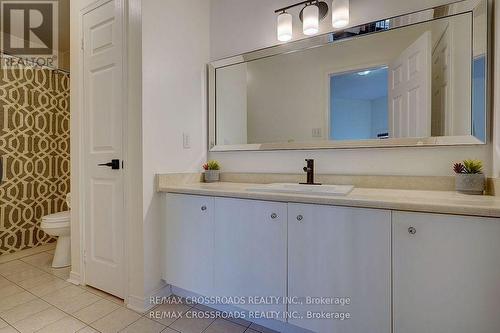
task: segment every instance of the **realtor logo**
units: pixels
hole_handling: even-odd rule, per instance
[[[52,67],[57,66],[58,44],[58,0],[49,1],[7,0],[0,0],[2,37],[1,42],[2,53],[16,57],[20,57],[39,66],[48,66]]]

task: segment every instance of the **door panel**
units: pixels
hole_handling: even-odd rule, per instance
[[[498,333],[500,328],[500,318],[498,310],[500,306],[500,219],[466,217],[446,215],[393,212],[393,265],[394,333]]]
[[[84,15],[83,19],[84,39],[84,125],[85,197],[84,221],[85,229],[85,278],[87,284],[122,298],[125,292],[125,275],[123,258],[124,248],[124,200],[123,171],[97,165],[109,162],[113,159],[121,159],[123,154],[123,89],[122,85],[123,73],[122,26],[120,1],[111,1]]]
[[[453,100],[451,92],[452,73],[451,66],[451,32],[447,26],[438,43],[433,51],[432,58],[433,67],[432,72],[433,77],[432,84],[432,122],[433,136],[451,136],[453,132]]]
[[[163,271],[163,277],[166,282],[174,286],[203,295],[210,295],[213,291],[213,269],[214,261],[213,257],[214,247],[214,198],[210,197],[168,194],[166,200],[166,212],[167,220],[165,224],[164,235],[165,256]]]
[[[334,332],[351,333],[369,332],[374,333],[386,333],[391,331],[391,251],[390,247],[391,219],[389,211],[299,204],[289,204],[288,241],[288,296],[302,298],[303,304],[290,303],[288,311],[300,313],[305,318],[292,318],[289,323],[320,333],[330,333]],[[351,305],[345,306],[324,304],[314,305],[308,304],[304,297],[322,297],[326,301],[332,301],[335,297],[351,298]],[[348,320],[318,319],[307,318],[307,311],[317,314],[338,312],[351,314],[352,318]]]
[[[429,32],[426,32],[403,52],[389,66],[389,124],[390,136],[394,138],[417,137],[429,137],[431,134],[431,36]]]
[[[250,200],[215,198],[215,294],[219,296],[240,297],[266,297],[273,296],[282,298],[286,296],[287,266],[287,203],[281,203]],[[267,304],[242,304],[237,306],[249,311],[276,311],[280,313],[275,319],[284,321],[283,314],[286,308],[283,302],[271,302]]]

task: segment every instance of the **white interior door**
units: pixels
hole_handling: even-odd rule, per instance
[[[124,248],[124,191],[122,163],[118,163],[119,169],[98,165],[115,160],[121,160],[123,151],[123,75],[122,28],[120,0],[109,2],[84,15],[83,19],[84,37],[84,133],[85,193],[84,198],[85,252],[84,256],[85,266],[85,279],[87,284],[122,298],[124,297],[124,262],[123,258]]]
[[[432,136],[450,136],[453,132],[453,103],[451,84],[451,76],[452,72],[451,67],[451,35],[447,26],[445,30],[434,49],[432,56]]]
[[[422,137],[429,137],[431,134],[431,32],[426,32],[396,58],[389,66],[389,129],[391,138]]]

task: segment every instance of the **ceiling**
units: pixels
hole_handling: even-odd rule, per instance
[[[340,74],[331,76],[331,84],[332,94],[334,98],[344,99],[367,100],[373,100],[389,96],[388,95],[388,74],[387,67],[383,66],[378,68],[362,69],[358,71]]]

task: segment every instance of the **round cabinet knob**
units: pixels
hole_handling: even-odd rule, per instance
[[[201,207],[201,211],[206,211],[207,209],[207,205],[206,207],[205,205]]]
[[[417,231],[415,227],[410,227],[409,226],[408,231],[410,235],[415,235]]]
[[[298,222],[302,222],[304,218],[302,215],[298,215],[296,218]]]
[[[278,215],[276,213],[272,213],[271,215],[271,219],[273,219],[273,220],[278,218]]]

